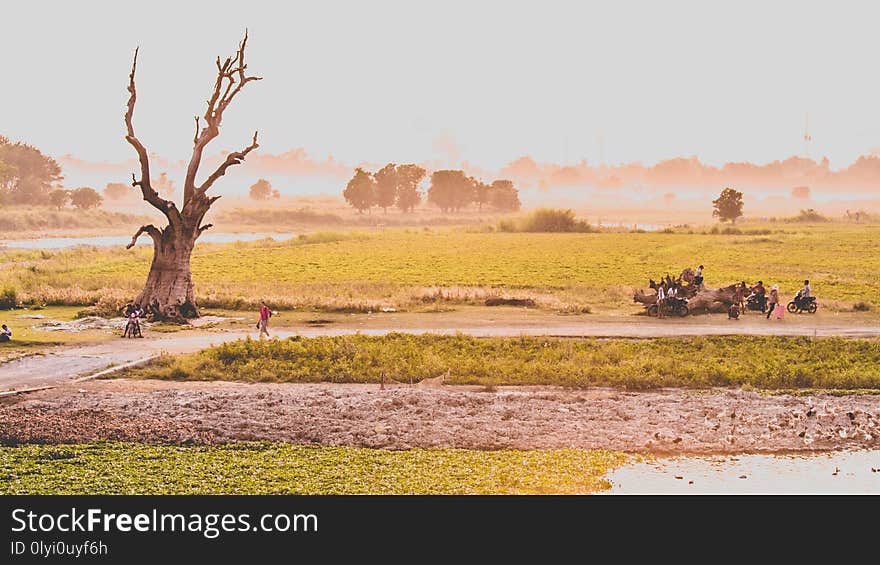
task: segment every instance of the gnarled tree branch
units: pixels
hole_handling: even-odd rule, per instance
[[[201,161],[204,149],[218,135],[224,112],[235,97],[244,87],[247,83],[261,79],[261,77],[247,75],[245,57],[248,35],[246,31],[244,36],[235,55],[228,57],[223,61],[218,57],[216,61],[217,75],[212,93],[207,102],[207,107],[204,115],[205,125],[199,133],[197,124],[197,128],[192,155],[188,166],[184,186],[184,208],[188,204],[193,195],[197,192],[196,183],[196,177]]]
[[[250,152],[259,147],[257,142],[258,132],[255,131],[251,144],[247,147],[240,151],[232,152],[228,153],[226,158],[210,176],[198,188],[194,195],[202,196],[207,192],[216,180],[224,175],[229,167],[241,164]]]
[[[156,190],[151,187],[149,157],[145,147],[136,136],[133,125],[133,115],[137,97],[135,82],[136,67],[139,48],[136,48],[131,71],[129,77],[128,91],[130,94],[125,115],[125,122],[127,131],[125,139],[136,151],[140,165],[141,176],[138,180],[133,172],[132,177],[132,186],[139,187],[142,193],[143,199],[162,212],[173,226],[179,223],[180,215],[173,202],[161,198]]]
[[[137,232],[133,235],[130,243],[126,245],[126,249],[132,248],[141,234],[146,233],[152,237],[155,246],[156,245],[160,244],[162,232],[157,228],[151,224],[140,226]]]

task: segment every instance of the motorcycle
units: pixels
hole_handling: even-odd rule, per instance
[[[746,310],[757,311],[764,313],[766,313],[767,307],[767,300],[766,295],[751,294],[747,297],[746,304]]]
[[[789,313],[797,313],[806,312],[812,314],[817,311],[818,307],[815,297],[803,297],[800,291],[795,295],[794,299],[787,304],[786,308]]]
[[[688,301],[687,299],[670,298],[664,305],[664,313],[668,313],[670,312],[679,316],[680,317],[684,317],[689,314]],[[656,317],[658,316],[658,306],[656,303],[648,306],[647,311],[648,315]]]

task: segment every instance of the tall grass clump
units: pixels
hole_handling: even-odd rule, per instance
[[[263,341],[244,340],[227,343],[194,354],[163,357],[149,365],[129,372],[129,376],[177,380],[223,380],[257,382],[307,382],[378,383],[388,379],[408,383],[441,376],[447,384],[496,385],[551,385],[577,387],[606,386],[637,390],[665,387],[704,388],[749,386],[758,389],[880,389],[880,340],[848,340],[841,338],[726,336],[648,339],[644,340],[570,339],[542,337],[484,338],[462,335],[417,335],[392,333],[384,336],[355,335]]]
[[[535,210],[530,214],[519,220],[500,220],[498,227],[499,231],[512,232],[547,233],[568,233],[572,232],[585,233],[596,231],[586,221],[578,220],[571,209],[540,208]]]
[[[17,304],[17,295],[15,287],[6,287],[1,289],[0,290],[0,310],[9,310],[15,308]]]
[[[791,223],[817,223],[830,222],[829,218],[821,214],[814,209],[810,208],[811,209],[801,209],[797,215],[790,218],[787,218],[783,221]]]

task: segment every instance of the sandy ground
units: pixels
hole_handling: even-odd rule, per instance
[[[270,329],[275,337],[355,334],[380,335],[396,331],[412,333],[463,333],[480,336],[550,335],[554,336],[641,337],[705,335],[791,335],[865,337],[880,337],[880,323],[875,315],[822,312],[816,315],[797,315],[769,321],[756,314],[743,316],[740,320],[730,321],[723,315],[694,316],[681,319],[659,319],[642,316],[621,316],[599,315],[564,316],[528,309],[502,308],[473,308],[452,312],[430,313],[323,314],[309,313],[292,313],[274,321]],[[250,321],[245,321],[244,328],[194,329],[167,334],[148,331],[143,339],[110,338],[99,343],[51,348],[41,353],[0,364],[0,392],[60,384],[105,368],[151,357],[163,353],[187,353],[246,336],[257,337]]]
[[[217,443],[246,440],[271,440],[303,444],[346,445],[393,449],[442,446],[481,449],[579,447],[655,453],[725,453],[875,449],[880,448],[880,399],[876,396],[772,396],[740,391],[693,391],[671,390],[634,393],[603,389],[575,391],[544,387],[500,387],[494,391],[471,387],[454,387],[425,383],[421,386],[398,385],[382,389],[376,385],[192,383],[112,380],[69,385],[0,401],[0,442],[80,442],[110,440],[185,443]]]

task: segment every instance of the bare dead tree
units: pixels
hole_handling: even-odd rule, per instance
[[[154,251],[151,267],[144,288],[134,301],[149,312],[155,318],[181,321],[199,316],[194,291],[190,264],[192,251],[199,236],[213,225],[202,223],[207,212],[219,196],[208,195],[212,186],[231,167],[242,163],[248,154],[258,147],[256,131],[250,144],[242,150],[228,153],[223,162],[199,185],[197,178],[205,149],[219,134],[224,113],[235,98],[248,83],[262,78],[248,75],[245,54],[248,37],[246,32],[235,54],[222,61],[219,56],[216,61],[217,75],[204,115],[195,117],[195,131],[192,154],[187,168],[183,192],[183,202],[180,210],[172,200],[163,199],[151,184],[149,157],[145,147],[134,133],[133,116],[137,95],[135,83],[138,50],[136,48],[128,86],[129,97],[125,114],[126,140],[136,151],[140,165],[140,178],[132,172],[132,186],[139,188],[145,201],[161,212],[167,220],[167,225],[161,229],[151,224],[142,226],[135,232],[127,248],[131,248],[143,233],[152,238]]]

